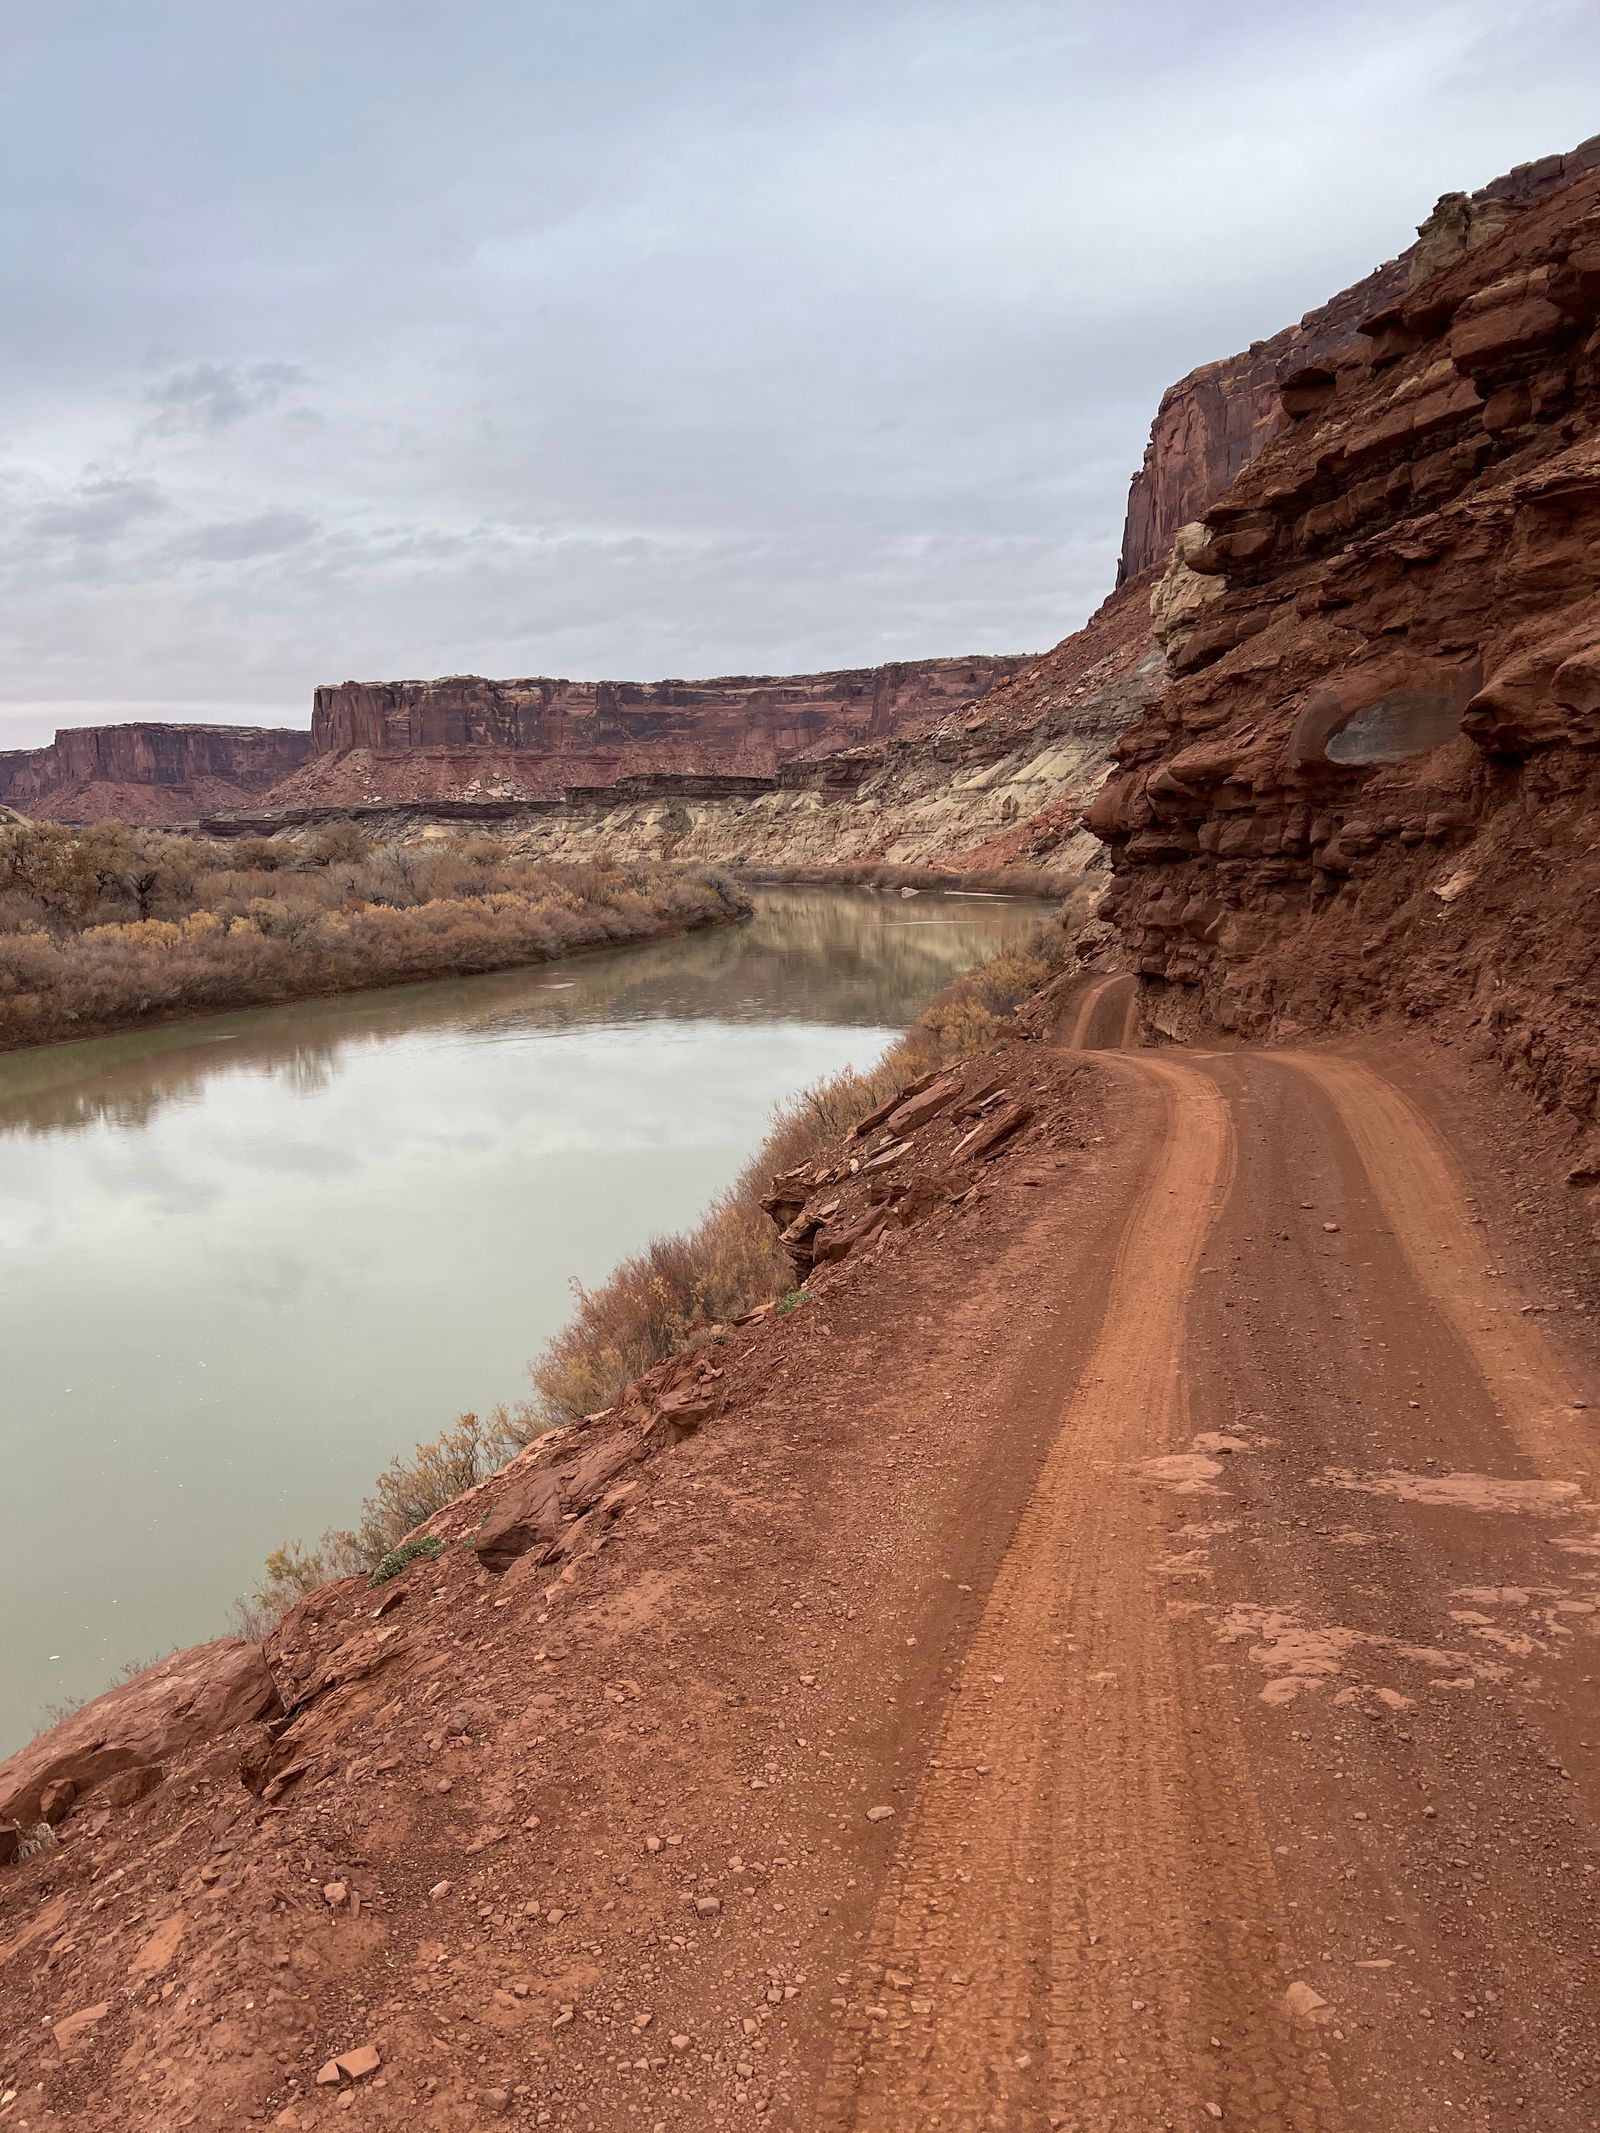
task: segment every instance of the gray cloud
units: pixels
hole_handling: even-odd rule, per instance
[[[1211,0],[1132,0],[1116,11],[1050,0],[730,0],[461,0],[449,11],[364,0],[285,0],[267,16],[185,0],[145,0],[136,22],[110,0],[20,0],[9,21],[4,174],[30,211],[3,226],[9,321],[0,354],[0,746],[114,703],[304,719],[317,680],[467,670],[631,676],[807,667],[952,650],[1042,647],[1076,624],[1110,585],[1126,488],[1161,388],[1187,369],[1275,329],[1400,247],[1435,198],[1590,131],[1600,18],[1583,0]]]
[[[317,522],[304,512],[278,508],[247,517],[197,526],[173,547],[173,556],[182,561],[237,563],[305,549],[317,534]]]
[[[157,485],[147,478],[88,474],[68,493],[40,504],[26,515],[24,530],[29,541],[48,544],[60,542],[95,547],[115,541],[140,524],[159,517],[168,509],[167,499]]]
[[[186,429],[219,432],[279,402],[287,390],[304,382],[304,372],[296,365],[284,362],[261,362],[246,366],[200,363],[170,372],[145,390],[144,397],[157,411],[147,426],[157,434],[175,434]]]

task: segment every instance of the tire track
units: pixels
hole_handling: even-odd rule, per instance
[[[1130,974],[1115,974],[1089,981],[1073,1003],[1071,1025],[1060,1038],[1064,1050],[1094,1050],[1131,1049],[1138,1044],[1139,1025],[1137,980]]]
[[[1551,1470],[1592,1465],[1594,1448],[1576,1422],[1585,1395],[1575,1376],[1534,1323],[1517,1312],[1507,1288],[1488,1273],[1481,1231],[1468,1214],[1469,1187],[1447,1149],[1412,1102],[1384,1077],[1354,1058],[1316,1053],[1285,1053],[1274,1059],[1316,1083],[1332,1103],[1394,1233],[1395,1240],[1436,1308],[1458,1337],[1526,1455]]]
[[[868,2133],[1054,2127],[1097,2133],[1116,2127],[1203,2123],[1206,2108],[1256,2126],[1318,2130],[1339,2123],[1323,2064],[1280,2014],[1272,1961],[1280,1913],[1269,1848],[1256,1824],[1245,1756],[1229,1707],[1190,1680],[1154,1570],[1165,1547],[1154,1492],[1118,1481],[1132,1464],[1188,1444],[1181,1329],[1194,1272],[1231,1178],[1234,1136],[1227,1103],[1214,1081],[1191,1066],[1149,1054],[1124,1066],[1160,1083],[1166,1128],[1151,1172],[1124,1231],[1101,1328],[975,1632],[878,1913],[821,2097],[820,2124]],[[1087,1033],[1108,988],[1094,988],[1074,1026]]]

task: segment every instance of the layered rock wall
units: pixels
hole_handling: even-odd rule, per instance
[[[249,814],[265,822],[305,811],[436,806],[470,810],[608,788],[643,778],[772,779],[785,763],[805,753],[877,745],[927,729],[1026,666],[1024,656],[971,655],[801,676],[645,684],[467,677],[318,688],[310,731],[149,723],[62,730],[49,747],[0,753],[0,802],[25,813],[73,822],[115,817],[150,826]]]
[[[1126,734],[1091,818],[1115,855],[1108,910],[1145,978],[1153,1022],[1172,1031],[1210,1025],[1266,1039],[1398,1013],[1472,1039],[1592,1140],[1574,1170],[1600,1167],[1593,1137],[1600,1048],[1600,975],[1594,918],[1600,896],[1600,172],[1594,170],[1508,221],[1501,232],[1377,310],[1351,347],[1290,377],[1282,431],[1188,535],[1162,595],[1172,687]]]
[[[151,722],[61,729],[48,747],[0,753],[0,802],[24,814],[75,822],[114,818],[151,826],[181,822],[216,809],[250,804],[295,770],[309,753],[310,736],[295,730]]]
[[[353,683],[317,689],[314,700],[310,761],[275,797],[282,806],[552,797],[575,787],[601,787],[648,775],[774,776],[782,764],[808,751],[856,746],[923,730],[1018,670],[1026,662],[1019,657],[978,655],[789,677],[740,677],[647,684],[458,676],[429,682]]]
[[[1198,518],[1267,443],[1281,419],[1278,382],[1298,367],[1320,360],[1349,341],[1363,318],[1403,295],[1411,283],[1441,269],[1505,227],[1507,220],[1600,164],[1600,135],[1570,153],[1523,165],[1472,194],[1447,194],[1419,229],[1416,244],[1281,332],[1232,357],[1203,365],[1167,390],[1161,400],[1141,467],[1131,483],[1118,582],[1165,563],[1179,528]]]

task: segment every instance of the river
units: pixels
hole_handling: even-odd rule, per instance
[[[985,899],[768,888],[749,924],[525,970],[266,1009],[0,1057],[0,1754],[126,1667],[220,1632],[270,1547],[352,1521],[380,1468],[457,1417],[526,1393],[525,1364],[569,1313],[571,1280],[592,1285],[654,1234],[688,1225],[753,1152],[774,1105],[842,1066],[866,1067],[950,977],[1034,924],[1042,907]]]

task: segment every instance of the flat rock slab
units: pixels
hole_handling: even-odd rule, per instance
[[[0,1820],[37,1823],[47,1792],[58,1805],[63,1783],[75,1787],[68,1804],[78,1804],[98,1785],[123,1771],[164,1766],[196,1745],[247,1723],[282,1716],[282,1702],[260,1646],[229,1637],[180,1652],[97,1698],[0,1764]]]

